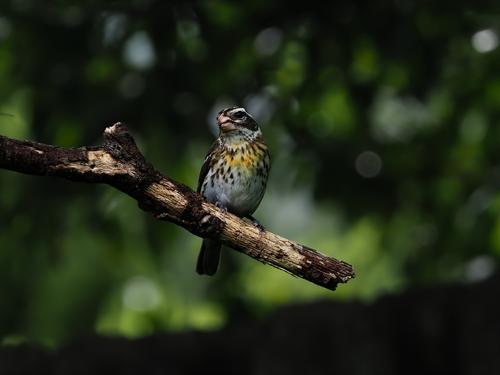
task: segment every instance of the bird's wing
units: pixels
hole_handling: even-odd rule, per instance
[[[220,142],[218,138],[211,146],[204,160],[204,162],[201,169],[199,177],[198,182],[197,192],[200,193],[202,185],[208,172],[211,167],[213,163],[215,151],[220,145]]]

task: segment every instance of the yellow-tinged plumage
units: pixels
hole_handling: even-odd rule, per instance
[[[264,150],[253,145],[247,148],[246,152],[242,152],[228,153],[224,156],[225,164],[233,168],[243,167],[247,170],[251,170],[256,167],[258,161],[261,160],[264,154]]]

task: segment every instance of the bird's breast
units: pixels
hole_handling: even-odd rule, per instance
[[[214,164],[207,176],[204,185],[203,193],[211,202],[218,202],[227,207],[230,211],[239,215],[245,215],[253,213],[259,204],[265,191],[269,166],[269,155],[264,144],[247,144],[234,148],[229,148],[225,150],[221,156]]]

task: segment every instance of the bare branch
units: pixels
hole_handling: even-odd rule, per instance
[[[11,170],[27,174],[56,176],[76,181],[109,184],[136,199],[140,208],[151,213],[158,219],[169,221],[181,226],[200,237],[216,237],[221,239],[224,244],[257,260],[275,267],[329,289],[334,290],[338,283],[344,283],[354,277],[353,269],[349,264],[321,254],[312,249],[289,240],[268,231],[262,233],[250,223],[236,216],[221,210],[188,187],[160,174],[144,158],[124,124],[118,123],[105,129],[104,134],[104,146],[98,147],[64,148],[27,141],[20,141],[0,136],[0,168]]]

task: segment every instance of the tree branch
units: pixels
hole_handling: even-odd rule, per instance
[[[11,170],[27,174],[55,176],[77,181],[109,184],[136,199],[140,208],[151,213],[158,219],[172,222],[201,237],[218,237],[226,245],[255,259],[334,291],[338,283],[344,283],[355,276],[350,264],[323,255],[308,247],[298,244],[268,231],[262,233],[250,223],[236,216],[221,210],[188,187],[160,174],[144,158],[124,124],[118,123],[105,129],[104,134],[104,145],[100,147],[63,148],[27,141],[20,141],[0,136],[0,168]]]

